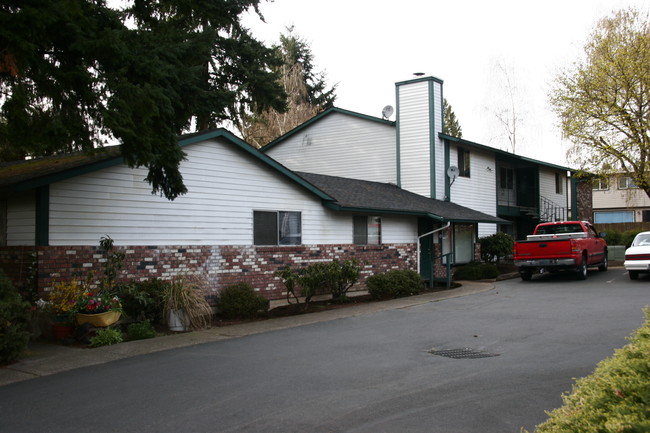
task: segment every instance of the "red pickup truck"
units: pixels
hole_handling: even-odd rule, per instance
[[[578,280],[584,280],[587,275],[587,267],[597,267],[601,271],[606,271],[608,266],[607,247],[604,233],[599,234],[590,222],[580,221],[566,221],[539,224],[532,235],[527,236],[527,240],[514,242],[514,263],[518,268],[521,278],[526,281],[530,280],[534,272],[543,270],[551,272],[566,270],[575,271]]]

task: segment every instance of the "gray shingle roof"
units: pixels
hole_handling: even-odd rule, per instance
[[[404,190],[393,184],[367,181],[340,177],[301,172],[297,172],[298,175],[328,195],[334,198],[334,202],[328,205],[340,210],[361,211],[403,214],[412,214],[427,215],[444,221],[463,222],[505,223],[508,221],[450,202],[437,200],[429,198]]]

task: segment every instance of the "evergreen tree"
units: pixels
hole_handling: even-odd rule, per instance
[[[443,100],[443,133],[458,138],[462,138],[462,129],[456,116],[448,102],[445,97]]]
[[[286,34],[280,34],[280,44],[274,47],[278,56],[282,59],[282,64],[273,69],[279,77],[278,83],[282,86],[287,96],[287,111],[271,108],[260,113],[244,117],[239,129],[245,141],[259,148],[279,137],[322,111],[333,106],[336,97],[335,93],[336,85],[328,89],[324,72],[314,72],[313,57],[309,44],[303,39],[293,33],[293,27],[289,27]]]
[[[260,0],[130,0],[122,10],[109,7],[104,0],[0,0],[0,156],[10,157],[41,156],[91,149],[116,141],[121,144],[124,161],[131,166],[147,166],[152,191],[173,199],[186,192],[178,166],[185,156],[177,142],[178,135],[195,127],[204,128],[216,126],[219,122],[252,110],[285,109],[284,95],[273,68],[280,64],[275,52],[252,37],[239,21],[240,14],[259,5]]]

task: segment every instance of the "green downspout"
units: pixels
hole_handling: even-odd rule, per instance
[[[580,216],[577,211],[578,211],[578,204],[577,191],[578,179],[572,173],[571,182],[571,218],[576,221]]]
[[[444,149],[445,171],[450,167],[450,144],[448,140],[444,140]],[[450,192],[450,180],[448,176],[444,176],[445,182],[445,201],[451,201]]]

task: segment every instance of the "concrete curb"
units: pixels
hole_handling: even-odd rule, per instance
[[[245,336],[285,329],[349,317],[353,317],[387,310],[407,308],[414,306],[488,291],[495,288],[495,281],[466,281],[461,283],[460,287],[453,289],[386,301],[361,304],[333,310],[246,323],[197,331],[122,343],[116,345],[90,349],[38,342],[30,344],[26,357],[13,364],[0,369],[0,386],[70,370],[150,353]]]

